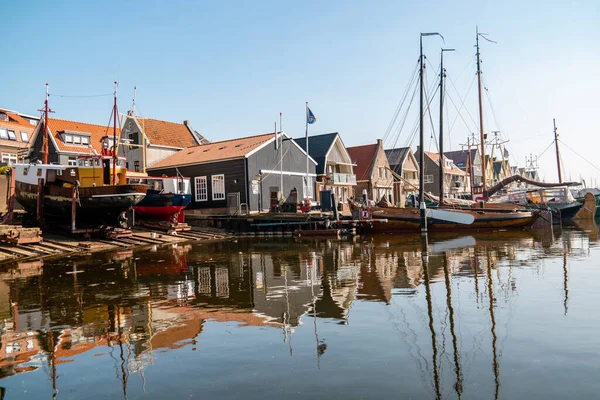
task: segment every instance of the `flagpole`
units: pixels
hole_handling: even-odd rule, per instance
[[[282,118],[282,114],[280,111],[280,130],[279,137],[281,138],[280,143],[280,185],[281,197],[285,196],[284,195],[283,182],[283,137]]]
[[[308,102],[306,102],[306,108],[305,127],[306,153],[306,190],[305,197],[308,198],[308,194],[309,190],[308,188],[309,182],[309,148],[308,127]]]

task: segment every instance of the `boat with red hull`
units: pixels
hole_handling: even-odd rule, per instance
[[[175,177],[160,177],[138,176],[129,174],[128,179],[129,183],[148,184],[148,190],[145,198],[133,207],[137,218],[160,221],[179,222],[184,222],[184,214],[181,212],[191,203],[190,183],[190,179],[179,176]]]

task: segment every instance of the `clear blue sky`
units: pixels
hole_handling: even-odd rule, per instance
[[[44,82],[50,82],[50,93],[76,95],[111,93],[113,80],[119,80],[119,106],[122,113],[131,106],[133,86],[137,85],[137,109],[142,116],[173,121],[191,120],[193,127],[214,141],[271,131],[280,111],[284,115],[284,130],[293,136],[304,135],[304,102],[308,101],[318,120],[311,128],[312,134],[339,131],[347,146],[369,143],[383,137],[418,58],[419,32],[437,31],[445,36],[445,45],[458,51],[446,54],[446,67],[458,90],[447,88],[455,103],[463,96],[467,105],[459,118],[448,99],[447,143],[455,150],[476,127],[468,115],[477,121],[476,84],[467,92],[475,74],[474,45],[476,24],[498,44],[482,42],[484,80],[496,114],[495,119],[486,95],[486,131],[500,130],[516,163],[523,164],[527,154],[540,154],[552,140],[552,118],[556,117],[562,141],[595,164],[600,143],[600,129],[596,119],[600,86],[600,7],[597,1],[568,2],[562,1],[425,2],[419,1],[339,1],[268,1],[98,1],[49,1],[7,2],[3,6],[3,43],[5,56],[1,65],[0,106],[36,115],[44,100]],[[51,106],[60,118],[107,124],[113,98],[64,98],[51,96]],[[600,171],[565,147],[562,151],[567,177],[600,178]],[[430,83],[436,78],[441,40],[433,37],[425,39],[425,51],[431,64],[427,75]],[[550,149],[540,159],[542,176],[549,180],[556,178],[554,153]],[[407,144],[415,117],[412,113],[406,129],[400,133],[397,145]],[[431,110],[437,130],[437,108]],[[426,147],[435,151],[435,144],[426,143]]]

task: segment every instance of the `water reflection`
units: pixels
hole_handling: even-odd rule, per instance
[[[533,297],[531,279],[544,279],[546,261],[561,260],[561,315],[569,316],[569,270],[566,263],[588,258],[597,245],[598,229],[593,223],[540,232],[512,232],[459,235],[358,237],[348,240],[248,240],[204,246],[180,245],[140,252],[124,251],[96,256],[92,259],[77,258],[20,264],[4,269],[0,275],[0,311],[1,321],[0,374],[9,390],[17,391],[17,383],[9,377],[21,374],[21,380],[43,395],[78,397],[72,381],[90,373],[67,367],[73,365],[109,367],[116,378],[93,389],[127,398],[133,389],[136,396],[144,396],[150,381],[146,373],[151,365],[165,373],[153,387],[160,386],[177,365],[160,354],[181,354],[198,351],[200,340],[218,346],[222,358],[234,357],[215,335],[216,325],[227,327],[219,335],[232,335],[251,352],[252,347],[270,332],[280,335],[280,341],[264,345],[271,349],[283,345],[288,358],[302,364],[309,347],[313,357],[301,371],[322,370],[325,358],[343,364],[346,358],[361,350],[350,347],[343,334],[393,365],[402,358],[406,375],[416,374],[422,383],[399,382],[397,388],[409,387],[415,397],[458,398],[500,397],[501,379],[500,366],[519,295]],[[379,347],[403,349],[399,354],[385,356]],[[486,384],[486,362],[491,370],[492,383]],[[359,369],[347,378],[360,380]],[[257,351],[252,357],[260,359],[265,353]],[[333,374],[332,365],[327,363],[328,374]]]

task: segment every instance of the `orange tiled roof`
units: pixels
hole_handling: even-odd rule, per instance
[[[59,151],[68,152],[73,152],[83,154],[93,154],[92,147],[99,155],[102,150],[101,138],[105,136],[113,137],[113,126],[103,126],[73,121],[50,118],[48,121],[49,128],[55,143],[57,144]],[[59,132],[66,131],[64,130],[91,134],[90,145],[81,145],[65,144],[60,137]],[[120,141],[120,130],[118,127],[116,131],[117,141]]]
[[[274,133],[270,133],[254,136],[229,140],[190,147],[184,149],[154,164],[147,169],[151,170],[154,169],[217,161],[230,159],[241,158],[253,150],[257,148],[274,137]]]
[[[184,148],[197,145],[189,129],[183,124],[147,118],[142,118],[136,117],[150,143],[156,145]]]
[[[0,108],[0,113],[6,114],[10,120],[4,121],[0,120],[0,126],[4,127],[8,127],[12,126],[30,129],[34,128],[36,126],[31,125],[28,120],[26,120],[22,117],[16,113],[12,111]]]
[[[374,162],[375,157],[377,153],[377,144],[371,144],[362,146],[348,147],[347,150],[351,158],[352,162],[357,164],[354,168],[354,172],[356,176],[356,180],[361,181],[370,179],[371,168]]]
[[[453,162],[452,164],[452,168],[446,168],[444,165],[444,172],[456,175],[466,175],[466,172],[459,169]],[[439,153],[428,152],[424,152],[427,156],[439,166]]]

